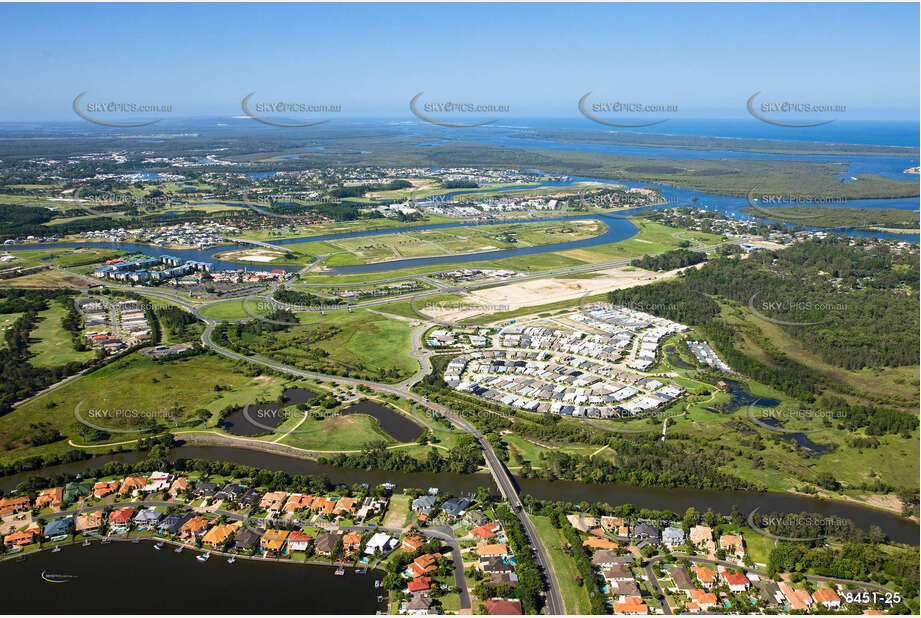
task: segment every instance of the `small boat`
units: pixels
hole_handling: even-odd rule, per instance
[[[111,539],[110,539],[107,537],[100,542],[103,544],[107,544],[111,543]]]
[[[235,562],[235,557],[231,556],[232,557],[227,558],[227,562],[230,564],[236,563]]]
[[[136,544],[139,543],[140,543],[141,539],[140,538],[136,538],[131,541]]]
[[[55,546],[52,550],[52,553],[62,552],[62,548],[59,546]]]
[[[367,573],[367,568],[358,568],[356,569],[355,570],[355,574],[359,574],[362,575]]]
[[[380,584],[381,584],[380,580],[375,580],[374,585],[375,588],[380,588]]]
[[[155,550],[159,550],[158,551],[162,549],[164,544],[161,542],[159,543],[158,543],[153,546]]]
[[[176,553],[181,553],[183,549],[180,545],[179,547],[177,547],[173,550],[175,554]]]
[[[90,540],[88,538],[87,541],[86,539],[82,545],[84,547],[90,546],[91,544]]]
[[[334,575],[340,576],[345,574],[345,570],[344,567],[340,566],[334,573]]]
[[[210,557],[210,552],[207,553],[199,555],[196,556],[196,560],[203,562],[207,561]]]

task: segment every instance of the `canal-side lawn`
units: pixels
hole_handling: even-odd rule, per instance
[[[352,450],[357,452],[370,442],[384,442],[395,445],[395,440],[381,430],[376,419],[364,414],[350,414],[350,415],[319,420],[309,419],[299,426],[296,431],[283,438],[280,443],[304,449],[322,451]]]
[[[410,511],[411,497],[404,494],[394,494],[391,497],[388,509],[383,520],[382,527],[387,528],[403,528],[408,522],[409,515]]]
[[[553,568],[559,583],[567,614],[591,614],[591,605],[587,589],[585,585],[580,586],[576,580],[578,572],[572,559],[562,551],[563,540],[558,530],[553,527],[548,516],[531,516],[541,540],[548,551]]]

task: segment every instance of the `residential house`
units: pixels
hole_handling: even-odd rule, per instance
[[[215,496],[219,489],[216,483],[206,481],[199,481],[195,487],[195,494],[197,497],[212,498]]]
[[[374,555],[376,551],[385,554],[391,552],[395,547],[398,541],[387,533],[377,532],[366,543],[364,553],[370,555]]]
[[[46,525],[43,533],[45,538],[50,539],[54,539],[67,536],[70,533],[74,526],[74,519],[70,516],[53,520]]]
[[[321,533],[315,539],[314,544],[316,553],[325,556],[330,556],[335,552],[337,547],[343,536],[342,534],[334,533]]]
[[[135,477],[129,476],[124,479],[121,484],[118,493],[121,495],[131,495],[135,490],[140,490],[147,485],[147,479],[144,477]]]
[[[487,613],[490,615],[523,615],[521,601],[517,599],[489,599],[485,601]]]
[[[346,556],[350,556],[359,551],[363,535],[359,532],[347,532],[342,538],[344,552]]]
[[[413,579],[408,583],[407,588],[410,593],[416,593],[430,590],[432,580],[430,577],[424,576],[422,577],[418,577]]]
[[[692,544],[706,551],[715,551],[715,545],[713,541],[713,532],[711,528],[707,526],[698,525],[691,528],[689,537]]]
[[[665,569],[675,584],[675,588],[681,591],[686,591],[695,589],[696,587],[692,581],[690,574],[684,567],[677,566]]]
[[[834,589],[829,587],[817,589],[813,596],[814,602],[829,610],[836,610],[840,608],[841,604],[841,599]]]
[[[191,489],[191,483],[187,477],[179,477],[174,480],[168,491],[169,495],[175,498]]]
[[[490,520],[478,509],[473,509],[465,512],[463,519],[466,524],[471,527],[478,527],[485,524]]]
[[[634,525],[633,534],[634,538],[641,540],[647,540],[651,542],[659,542],[661,535],[659,529],[651,524],[641,523],[635,526]]]
[[[517,586],[518,580],[517,574],[509,572],[506,573],[492,572],[487,582],[491,586],[509,586],[513,587]]]
[[[257,490],[249,487],[237,501],[237,507],[242,508],[254,507],[258,506],[262,498],[262,494]]]
[[[104,519],[104,513],[101,511],[94,511],[77,514],[76,518],[75,530],[79,533],[87,534],[90,533],[97,533],[103,525]]]
[[[602,573],[604,579],[610,583],[622,581],[634,581],[634,577],[632,571],[627,566],[620,564],[613,564],[605,569]]]
[[[709,590],[715,586],[717,582],[717,572],[707,567],[699,566],[693,566],[692,570],[697,578],[701,583],[704,588]]]
[[[451,498],[442,503],[442,510],[449,521],[453,521],[462,516],[463,516],[466,510],[473,502],[466,498]]]
[[[231,483],[227,483],[221,490],[215,493],[214,498],[215,501],[222,500],[235,505],[241,495],[242,496],[245,491],[244,487],[238,484]]]
[[[30,509],[31,505],[29,497],[25,495],[15,496],[0,499],[0,516],[26,511]]]
[[[614,550],[606,549],[595,551],[591,560],[592,564],[604,568],[612,566],[616,564],[628,564],[633,561],[633,556],[619,556]]]
[[[508,548],[506,544],[492,544],[485,542],[479,542],[476,547],[476,554],[481,558],[494,556],[503,557],[508,555]]]
[[[247,527],[244,527],[236,532],[234,536],[234,548],[246,551],[252,550],[253,549],[260,545],[261,531]]]
[[[416,558],[408,567],[412,577],[418,577],[424,575],[437,569],[436,561],[442,555],[438,553],[434,553],[432,554],[425,554]]]
[[[481,572],[492,574],[505,574],[514,572],[514,567],[506,562],[500,557],[494,556],[490,557],[480,558],[477,567]]]
[[[180,536],[183,540],[192,541],[203,538],[210,526],[210,522],[202,517],[198,515],[194,516],[183,524],[180,529]]]
[[[502,529],[501,524],[497,521],[487,523],[470,530],[470,533],[485,540],[491,538],[499,533]]]
[[[114,534],[119,534],[127,532],[134,517],[138,510],[127,506],[126,508],[119,509],[109,514],[108,521],[110,528],[110,532]]]
[[[406,552],[411,553],[415,552],[424,545],[426,541],[420,536],[415,535],[402,538],[401,549]]]
[[[779,586],[781,591],[787,599],[790,608],[797,610],[807,611],[814,603],[813,599],[809,592],[803,589],[795,589],[787,583],[780,583]]]
[[[583,542],[583,546],[591,549],[610,550],[618,548],[619,544],[606,538],[601,538],[592,536],[587,538]]]
[[[224,546],[224,544],[232,538],[236,532],[243,524],[239,520],[229,524],[221,524],[211,527],[202,538],[202,544],[210,547],[214,549],[218,549]]]
[[[42,490],[36,498],[34,502],[34,506],[39,509],[47,507],[58,508],[63,502],[63,497],[64,487],[57,487],[59,488],[54,488]]]
[[[290,533],[287,539],[287,545],[288,551],[306,551],[314,540],[312,536],[301,531],[295,530]]]
[[[434,507],[437,501],[436,496],[424,495],[413,500],[411,507],[414,512],[428,515]]]
[[[289,495],[282,509],[286,513],[292,513],[310,508],[312,502],[315,497],[302,494],[297,493]]]
[[[161,534],[174,535],[180,534],[182,526],[183,526],[194,517],[192,513],[184,513],[182,514],[178,514],[166,515],[159,524],[158,530]]]
[[[38,541],[41,531],[37,524],[34,524],[30,527],[21,531],[12,533],[4,537],[4,546],[7,551],[28,546],[33,544]]]
[[[686,535],[682,529],[674,527],[666,527],[662,532],[662,542],[670,548],[684,544],[686,540]]]
[[[260,547],[265,551],[274,552],[278,553],[282,551],[287,541],[291,531],[274,529],[267,529],[260,539]]]
[[[648,607],[639,599],[634,597],[630,597],[623,601],[613,604],[613,610],[615,614],[648,614]]]
[[[259,508],[266,510],[268,512],[280,512],[284,506],[288,493],[281,491],[277,491],[275,492],[269,492],[263,495],[259,504]]]
[[[423,594],[415,594],[406,606],[406,613],[409,615],[427,615],[436,613],[433,605],[433,601],[427,596]]]
[[[750,580],[746,577],[744,573],[724,571],[721,574],[722,578],[727,584],[731,592],[740,593],[747,591],[750,585]]]
[[[691,601],[696,604],[700,611],[707,611],[717,604],[718,599],[716,593],[709,593],[699,589],[694,589],[687,592],[688,595]]]
[[[65,485],[63,493],[63,502],[69,504],[74,503],[81,498],[90,494],[93,489],[87,484],[74,481]]]
[[[142,488],[142,492],[149,494],[165,491],[169,489],[172,476],[171,474],[164,472],[158,471],[151,474],[146,483]]]
[[[743,559],[745,555],[745,551],[742,537],[740,535],[730,534],[728,535],[721,535],[719,541],[719,548],[725,550],[727,555],[733,555],[739,560]]]
[[[636,581],[632,578],[628,580],[621,580],[609,581],[611,593],[622,602],[632,598],[640,599],[642,594]]]
[[[116,480],[104,481],[96,482],[93,487],[93,497],[101,499],[117,491],[120,485],[120,482]]]
[[[340,497],[336,502],[333,512],[333,514],[350,515],[354,515],[357,509],[356,506],[356,499],[349,497]]]
[[[134,518],[135,525],[140,529],[155,529],[160,520],[164,516],[154,507],[148,507],[137,513]]]

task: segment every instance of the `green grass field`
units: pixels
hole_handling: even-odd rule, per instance
[[[202,316],[213,319],[219,320],[252,318],[254,313],[256,315],[268,312],[268,307],[265,301],[255,300],[246,301],[246,307],[243,300],[230,300],[210,305],[201,310]]]
[[[562,552],[563,540],[558,530],[553,527],[548,517],[542,516],[531,516],[539,536],[547,549],[553,568],[558,580],[567,614],[591,614],[591,605],[586,586],[580,586],[576,580],[578,572],[572,559]]]
[[[57,302],[52,302],[47,310],[40,312],[38,316],[40,321],[32,332],[29,350],[34,356],[29,360],[34,366],[48,368],[66,365],[71,362],[82,362],[92,359],[95,354],[95,350],[79,351],[74,350],[70,332],[64,329],[60,320],[68,313],[63,305]]]
[[[297,432],[293,433],[282,439],[280,443],[304,449],[322,451],[351,450],[359,450],[369,442],[380,441],[395,443],[395,441],[381,430],[376,419],[366,415],[357,414],[340,417],[330,418],[320,421],[311,419],[306,421],[297,427]],[[309,433],[298,433],[303,431],[309,431]]]
[[[37,449],[30,449],[28,440],[36,431],[33,425],[46,424],[79,443],[83,442],[79,429],[83,428],[74,416],[74,409],[81,401],[80,412],[82,417],[100,426],[130,429],[142,420],[152,419],[165,422],[165,411],[178,410],[175,414],[181,419],[189,416],[201,407],[215,412],[232,403],[244,403],[262,394],[275,398],[280,389],[281,379],[262,376],[250,377],[236,370],[233,362],[215,355],[205,354],[158,364],[150,358],[134,353],[87,375],[78,378],[17,408],[0,418],[0,459],[7,461],[33,454]],[[138,434],[112,434],[110,441],[134,439]]]

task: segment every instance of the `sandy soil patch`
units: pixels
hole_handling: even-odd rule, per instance
[[[464,296],[464,300],[453,303],[454,311],[449,310],[452,305],[446,304],[437,317],[447,321],[454,321],[488,312],[517,310],[523,307],[547,304],[560,301],[578,299],[587,294],[595,294],[647,284],[675,277],[682,269],[661,273],[656,273],[639,269],[624,270],[625,266],[613,269],[598,271],[602,276],[591,279],[569,279],[551,278],[527,281],[471,292]]]
[[[284,256],[282,252],[264,249],[245,249],[247,250],[232,251],[222,254],[221,259],[236,261],[270,262]]]

